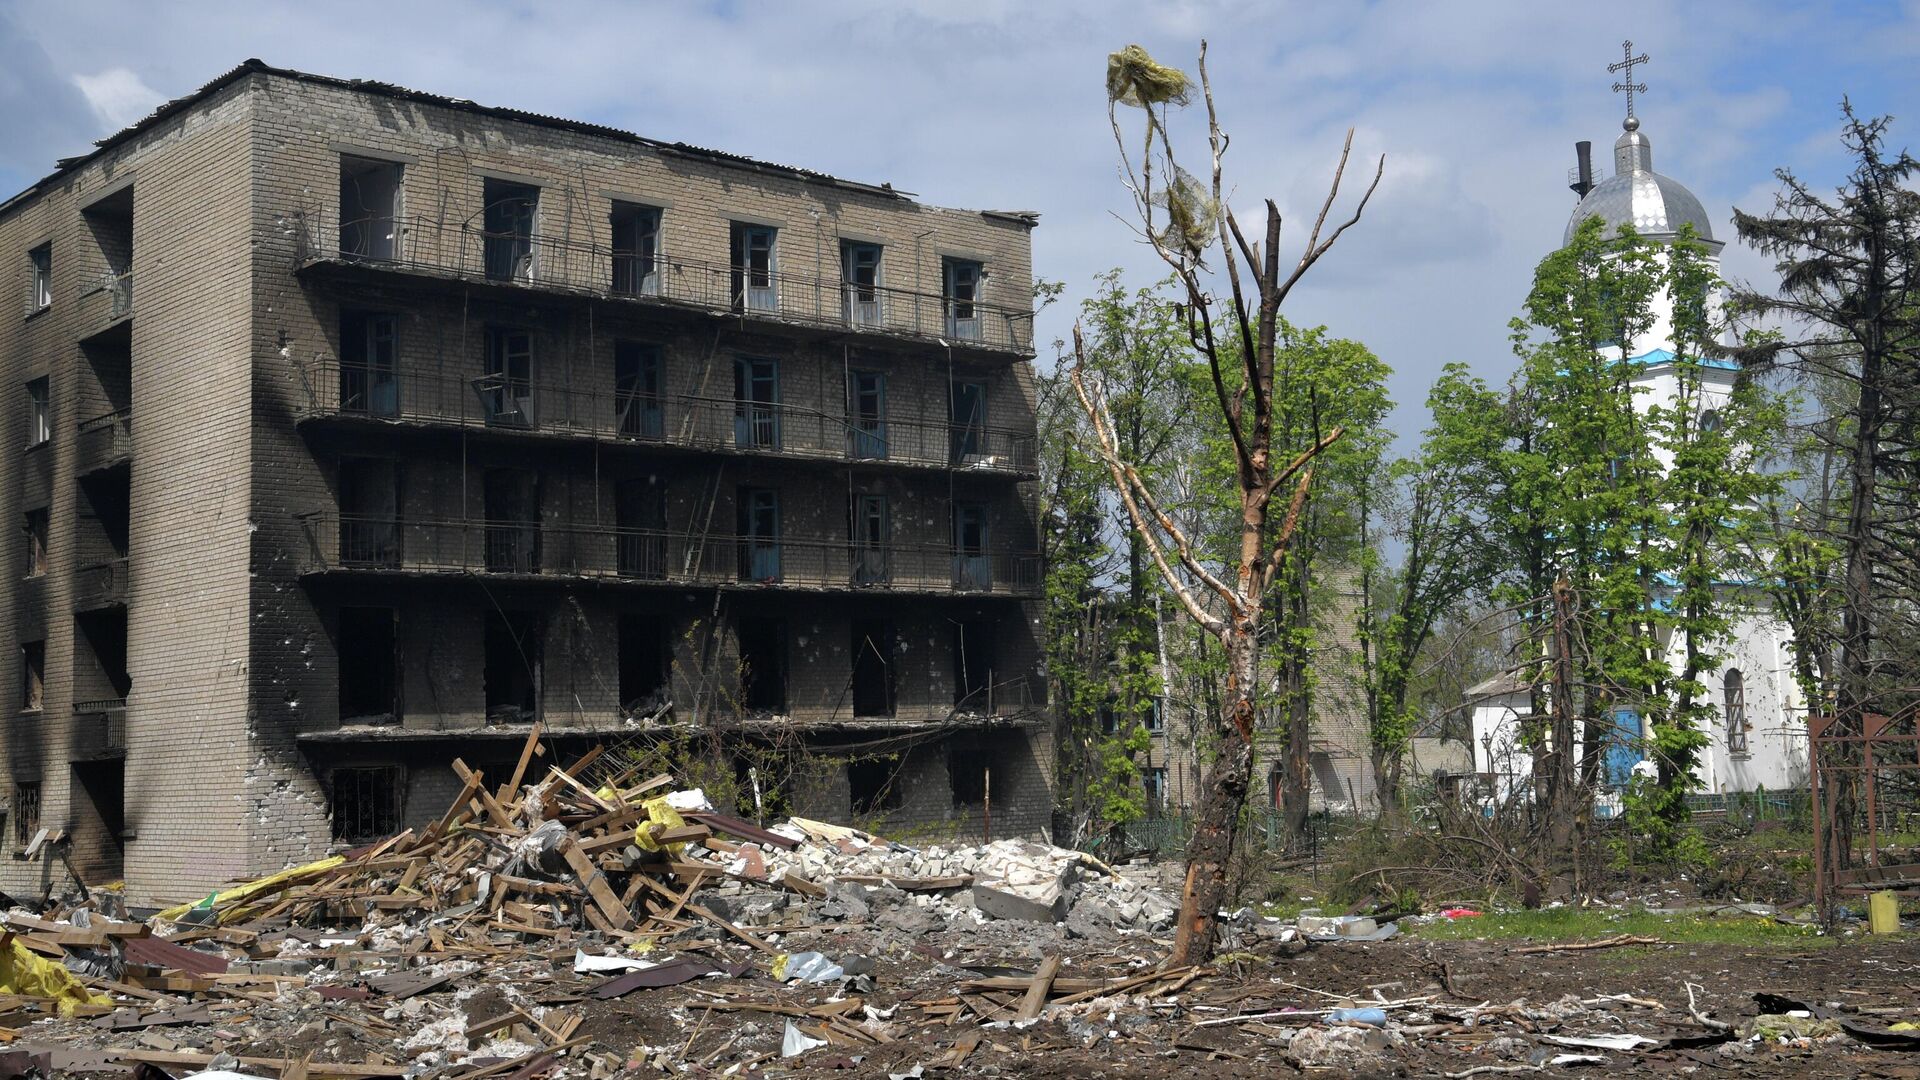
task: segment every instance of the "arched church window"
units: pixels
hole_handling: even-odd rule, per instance
[[[1747,735],[1749,726],[1746,707],[1743,675],[1739,670],[1729,668],[1723,678],[1723,710],[1726,722],[1729,751],[1733,753],[1746,753],[1748,749]]]

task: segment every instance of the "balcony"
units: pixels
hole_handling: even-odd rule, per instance
[[[493,574],[511,577],[708,587],[1037,597],[1041,588],[1039,555],[998,549],[961,550],[949,545],[867,544],[815,537],[696,536],[664,530],[509,521],[410,521],[322,512],[299,516],[308,543],[306,573],[356,572],[402,574]]]
[[[296,211],[285,216],[295,231],[297,267],[358,267],[599,298],[629,300],[642,305],[733,314],[753,321],[908,340],[1026,358],[1033,354],[1033,312],[1028,306],[1010,307],[890,286],[842,281],[836,260],[831,273],[762,270],[665,253],[641,255],[588,241],[536,235],[490,233],[472,223],[445,223],[417,217],[341,223],[338,208]],[[377,251],[360,238],[379,235]]]
[[[124,757],[127,749],[125,723],[126,698],[122,697],[73,702],[74,721],[71,734],[70,759],[76,761],[90,761],[109,760]]]
[[[130,462],[132,452],[131,409],[121,409],[80,422],[76,431],[76,471],[83,476],[99,473]]]
[[[133,315],[133,273],[108,271],[76,297],[77,312],[75,322],[78,338],[83,341],[115,328]]]
[[[621,441],[708,452],[763,454],[825,460],[957,469],[1027,478],[1036,475],[1036,438],[1032,431],[914,419],[850,418],[790,404],[605,389],[595,390],[516,382],[503,377],[424,374],[320,359],[300,367],[309,418],[338,417]]]
[[[129,575],[129,560],[123,557],[83,565],[73,572],[73,609],[78,613],[126,606]]]

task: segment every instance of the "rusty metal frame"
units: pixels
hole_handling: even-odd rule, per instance
[[[1920,863],[1881,865],[1878,837],[1879,774],[1886,771],[1920,771],[1920,726],[1908,734],[1889,734],[1896,718],[1883,713],[1864,713],[1860,734],[1839,734],[1832,732],[1839,718],[1828,714],[1809,715],[1810,808],[1814,838],[1814,884],[1816,905],[1823,919],[1829,921],[1836,893],[1861,892],[1874,887],[1920,889]],[[1839,774],[1862,774],[1868,840],[1864,866],[1842,869],[1834,865],[1831,831],[1836,821],[1827,803],[1838,791],[1828,782]],[[1856,745],[1860,750],[1859,761],[1835,761],[1827,751]],[[1903,746],[1915,748],[1912,760],[1888,759],[1887,755],[1876,756],[1876,751]],[[1920,708],[1910,709],[1902,719],[1910,724],[1920,725]]]

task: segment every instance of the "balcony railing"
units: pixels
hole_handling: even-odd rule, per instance
[[[691,585],[1036,596],[1041,586],[1038,555],[998,549],[962,550],[949,545],[869,544],[813,537],[699,536],[665,530],[488,520],[401,521],[394,518],[321,512],[299,516],[307,535],[309,572],[349,570],[437,573],[479,573]]]
[[[107,329],[134,313],[133,273],[109,271],[82,290],[78,297],[78,329],[82,337]]]
[[[453,278],[738,313],[751,318],[904,337],[1030,355],[1033,348],[1033,314],[1029,306],[1014,307],[881,284],[869,285],[843,281],[836,269],[814,273],[736,266],[725,260],[707,260],[663,252],[641,254],[590,241],[519,233],[489,233],[472,223],[447,223],[416,217],[341,221],[337,207],[299,210],[286,216],[295,229],[299,265],[334,262],[374,265]]]
[[[1028,476],[1035,472],[1035,435],[1018,429],[888,417],[850,418],[794,405],[613,389],[582,389],[535,382],[511,382],[502,376],[431,374],[320,359],[301,368],[311,415],[364,417],[418,423],[517,430],[648,443],[694,449],[945,467]]]
[[[76,434],[77,469],[83,475],[103,470],[128,461],[132,453],[131,408],[114,411],[82,421],[77,425]]]

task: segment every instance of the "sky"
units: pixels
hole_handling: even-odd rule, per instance
[[[1652,61],[1634,74],[1650,88],[1636,102],[1658,171],[1682,181],[1704,202],[1717,238],[1732,241],[1731,208],[1766,210],[1780,165],[1826,188],[1842,179],[1837,106],[1846,95],[1862,113],[1896,115],[1893,143],[1920,145],[1920,3],[1719,2],[1586,4],[1468,0],[1256,2],[1252,0],[715,0],[711,2],[422,0],[418,2],[0,2],[0,188],[10,195],[50,172],[55,162],[249,58],[330,75],[381,80],[475,101],[574,118],[900,188],[936,205],[1040,212],[1033,238],[1036,275],[1067,284],[1066,297],[1037,323],[1044,364],[1098,271],[1121,266],[1135,285],[1156,281],[1164,269],[1131,231],[1104,94],[1105,54],[1131,42],[1190,72],[1204,38],[1228,150],[1229,201],[1246,221],[1271,197],[1284,212],[1283,259],[1295,259],[1350,126],[1357,160],[1386,155],[1385,177],[1365,218],[1289,299],[1287,317],[1365,342],[1393,368],[1394,426],[1405,437],[1425,426],[1425,391],[1444,364],[1461,360],[1498,382],[1513,369],[1506,322],[1519,312],[1535,263],[1558,243],[1575,199],[1565,185],[1576,139],[1591,139],[1603,175],[1624,109],[1607,69],[1628,37]],[[1728,277],[1764,283],[1770,267],[1734,241],[1723,256]],[[1172,121],[1182,146],[1205,134],[1197,108]]]

